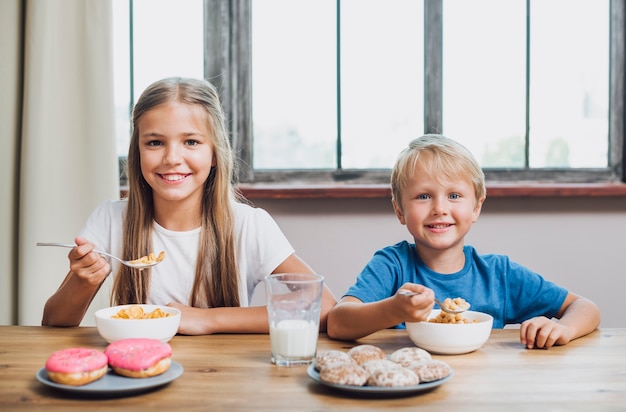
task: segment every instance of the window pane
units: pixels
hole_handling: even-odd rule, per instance
[[[424,127],[423,102],[423,2],[412,0],[342,0],[341,5],[341,77],[342,167],[347,168],[391,168],[398,154],[410,140],[423,134]]]
[[[203,0],[134,0],[134,93],[136,99],[150,83],[165,77],[174,76],[202,78],[204,73],[203,44]]]
[[[128,147],[130,131],[130,61],[129,4],[129,0],[118,0],[112,2],[113,8],[113,34],[114,38],[113,42],[114,88],[114,92],[116,131],[116,140],[118,156],[126,156],[128,152]]]
[[[444,0],[443,5],[443,133],[448,137],[460,141],[476,156],[482,167],[515,168],[525,167],[525,155],[526,55],[526,0],[479,0],[475,1],[459,0]]]
[[[609,0],[542,0],[531,3],[531,18],[530,161],[531,167],[573,167],[577,168],[608,167],[608,103],[609,67]]]
[[[130,132],[130,124],[129,120],[131,104],[130,79],[135,83],[133,92],[135,101],[149,84],[164,77],[175,76],[202,78],[204,73],[203,48],[203,0],[134,0],[133,44],[133,73],[131,73],[130,55],[129,0],[115,0],[113,4],[114,42],[115,92],[118,155],[123,156],[127,155]]]
[[[299,169],[336,168],[337,111],[336,58],[336,6],[334,0],[252,0],[252,101],[253,123],[253,168],[258,169]]]

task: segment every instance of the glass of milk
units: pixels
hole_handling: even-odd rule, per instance
[[[315,357],[319,332],[319,324],[323,283],[323,277],[316,274],[285,273],[269,275],[265,279],[268,316],[269,320],[271,351],[271,361],[278,366],[290,366],[307,365],[313,362]]]

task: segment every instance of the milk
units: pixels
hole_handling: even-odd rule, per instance
[[[270,335],[271,349],[272,353],[275,358],[311,358],[315,355],[318,336],[318,326],[315,322],[303,320],[291,320],[281,320],[275,325],[270,325]]]
[[[272,363],[279,366],[294,366],[311,364],[315,356],[318,336],[322,294],[323,288],[323,277],[316,274],[283,273],[270,275],[265,278],[267,297],[267,308],[270,332],[271,354]]]

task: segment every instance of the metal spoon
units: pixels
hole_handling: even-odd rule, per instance
[[[435,298],[434,301],[440,306],[441,310],[447,313],[453,314],[457,314],[462,313],[469,309],[471,304],[467,303],[467,307],[460,309],[456,309],[456,310],[445,307],[439,300]],[[420,294],[421,293],[405,290],[401,290],[397,293],[404,296],[412,296]]]
[[[118,257],[105,252],[94,249],[93,251],[98,253],[109,257],[116,260],[122,264],[132,268],[140,269],[139,270],[157,265],[161,261],[154,261],[147,263],[132,263],[134,262],[124,260]],[[73,248],[78,245],[72,244],[61,243],[51,242],[38,242],[36,246],[50,246],[68,248]]]

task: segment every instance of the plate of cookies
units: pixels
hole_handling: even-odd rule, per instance
[[[155,339],[137,338],[119,340],[108,345],[104,351],[96,349],[79,347],[58,350],[49,356],[44,367],[38,370],[36,377],[38,381],[47,386],[66,391],[92,395],[109,396],[120,396],[143,391],[161,386],[171,382],[181,376],[184,368],[178,363],[171,360],[172,350],[169,344]]]
[[[390,395],[414,394],[431,390],[443,384],[451,379],[454,373],[453,369],[445,362],[432,358],[430,353],[423,349],[416,347],[407,347],[399,349],[390,354],[386,354],[382,349],[376,346],[364,344],[353,347],[349,351],[333,350],[320,351],[316,355],[315,362],[308,367],[307,372],[311,379],[321,384],[341,391]]]

